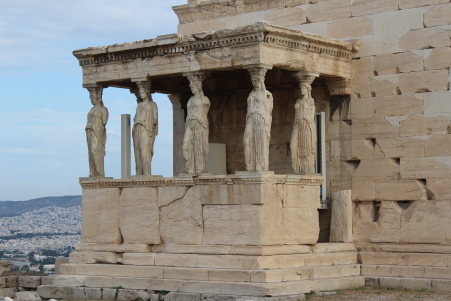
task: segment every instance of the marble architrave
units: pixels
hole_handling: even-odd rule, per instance
[[[273,106],[273,97],[271,93],[267,91],[264,83],[267,70],[268,66],[257,65],[248,67],[251,78],[253,89],[247,100],[247,108],[246,123],[243,141],[246,167],[246,171],[269,171],[269,146],[271,135],[272,112]]]
[[[183,154],[186,164],[186,171],[191,174],[200,174],[208,172],[208,155],[209,147],[208,143],[209,133],[209,127],[207,115],[210,107],[210,100],[203,94],[202,83],[206,77],[205,72],[195,72],[184,74],[190,80],[190,88],[193,94],[193,95],[189,100],[187,106],[187,116],[185,124],[185,130],[183,144]]]
[[[108,109],[103,105],[102,96],[103,87],[89,87],[88,89],[93,107],[89,112],[87,116],[87,124],[85,128],[87,140],[90,170],[89,175],[91,177],[105,177],[104,164],[106,137],[106,126],[108,119]]]

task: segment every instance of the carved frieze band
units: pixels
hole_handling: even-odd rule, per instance
[[[227,175],[223,176],[212,176],[190,177],[159,178],[138,180],[134,179],[88,180],[81,180],[80,184],[84,189],[97,188],[121,188],[144,187],[177,186],[211,185],[222,184],[262,184],[266,183],[279,184],[287,184],[314,185],[318,186],[322,184],[323,178],[319,176],[282,175],[258,176],[248,176]]]
[[[173,8],[179,19],[179,24],[189,23],[200,20],[209,20],[224,17],[231,16],[264,10],[297,6],[309,3],[309,0],[227,0],[223,1],[207,1],[194,4],[180,5]]]

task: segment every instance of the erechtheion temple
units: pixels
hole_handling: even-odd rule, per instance
[[[83,87],[88,89],[93,107],[89,113],[86,129],[89,156],[90,176],[79,180],[83,190],[83,219],[82,240],[51,286],[40,286],[41,297],[85,300],[126,298],[124,294],[135,294],[137,299],[168,300],[300,300],[307,292],[337,290],[364,286],[451,291],[451,104],[450,78],[451,56],[451,2],[446,0],[191,0],[173,8],[179,19],[178,32],[140,41],[73,51],[83,70]],[[108,178],[104,171],[105,143],[109,103],[102,104],[102,89],[113,88],[127,89],[136,95],[137,108],[132,127],[137,175],[121,179]],[[158,108],[151,93],[166,93],[173,107],[173,177],[152,176],[151,165],[154,141],[158,134]],[[215,162],[224,162],[223,168],[211,168]]]

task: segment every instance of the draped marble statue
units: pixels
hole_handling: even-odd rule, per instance
[[[193,95],[189,100],[187,104],[187,116],[185,124],[185,130],[183,144],[183,156],[186,162],[186,172],[192,174],[208,173],[208,153],[209,147],[208,143],[209,133],[208,113],[210,106],[210,100],[203,94],[202,83],[206,76],[205,72],[194,72],[185,74],[190,81],[189,85]]]
[[[93,107],[87,115],[87,124],[85,128],[87,140],[90,172],[89,173],[89,177],[105,177],[104,164],[106,137],[106,126],[108,119],[108,109],[103,105],[102,97],[103,87],[90,87],[92,88],[87,88],[90,94],[90,97]]]
[[[295,106],[295,116],[290,146],[291,148],[292,166],[296,174],[310,174],[315,173],[316,150],[317,144],[317,132],[315,120],[315,112],[316,112],[314,100],[311,95],[312,86],[311,85],[315,77],[319,76],[318,74],[307,72],[299,72],[294,75],[298,78],[300,91],[300,96],[297,100]]]
[[[247,108],[246,123],[244,137],[244,148],[246,168],[247,171],[268,171],[269,167],[269,147],[271,130],[273,101],[273,97],[271,93],[267,91],[264,82],[267,69],[263,67],[256,67],[254,68],[249,68],[252,84],[254,89],[250,94],[247,100]]]
[[[158,109],[156,103],[152,102],[150,87],[150,82],[137,82],[138,92],[140,92],[136,94],[138,103],[134,120],[134,124],[132,132],[136,167],[136,175],[151,175],[151,163],[154,151],[154,142],[158,132]]]

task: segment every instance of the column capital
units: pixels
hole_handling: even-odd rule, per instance
[[[334,77],[329,77],[331,78],[326,78],[325,82],[329,90],[331,95],[348,95],[352,94],[352,88],[353,80],[352,78]]]
[[[318,73],[307,71],[298,71],[293,74],[293,77],[296,77],[300,83],[305,83],[312,84],[315,79],[321,75]]]
[[[273,69],[273,65],[264,63],[257,63],[255,64],[243,65],[243,68],[248,70],[250,69],[259,68],[263,68],[268,70],[272,70]]]
[[[149,82],[151,81],[149,77],[142,77],[140,78],[131,78],[131,81],[134,82]]]
[[[87,84],[83,84],[83,86],[82,84],[83,88],[102,88],[103,86],[98,83],[91,83]]]
[[[167,95],[172,104],[172,106],[173,110],[180,109],[182,108],[181,97],[182,99],[182,94],[169,94],[171,95]]]
[[[210,74],[210,72],[201,70],[197,71],[185,72],[184,71],[183,76],[188,78],[191,82],[191,80],[195,80],[204,81]]]

